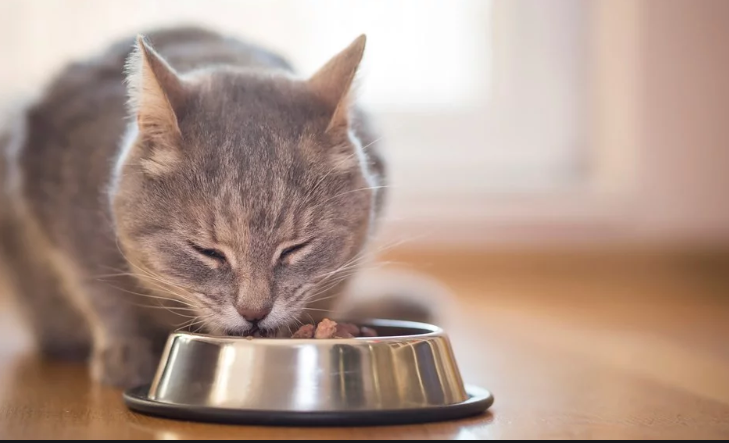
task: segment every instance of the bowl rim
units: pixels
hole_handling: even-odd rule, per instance
[[[274,338],[266,337],[254,338],[239,336],[220,336],[182,331],[172,332],[168,338],[172,339],[183,338],[194,341],[223,344],[242,343],[254,345],[268,344],[266,345],[317,344],[324,345],[333,343],[366,344],[401,342],[416,340],[423,340],[445,336],[445,332],[441,327],[426,323],[402,320],[380,319],[349,320],[343,319],[331,319],[338,323],[345,323],[349,322],[361,325],[376,327],[389,327],[411,329],[418,329],[426,332],[418,334],[398,335],[393,336],[315,339]]]

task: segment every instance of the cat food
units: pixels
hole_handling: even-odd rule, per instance
[[[326,339],[333,338],[337,336],[337,323],[328,319],[325,319],[317,325],[316,330],[314,336],[315,339]]]
[[[300,339],[309,339],[314,338],[316,327],[313,325],[309,324],[303,326],[293,334],[291,338]]]
[[[329,319],[324,319],[317,325],[308,324],[301,327],[290,337],[297,339],[312,339],[310,338],[321,339],[351,338],[360,337],[376,337],[377,333],[375,330],[365,327],[360,328],[354,324],[344,323],[339,324]]]

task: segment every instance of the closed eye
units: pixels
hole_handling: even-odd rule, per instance
[[[226,256],[220,251],[216,249],[208,248],[204,248],[197,245],[195,243],[189,242],[190,246],[197,252],[202,255],[208,258],[213,259],[221,263],[227,262]]]
[[[297,254],[303,252],[305,248],[311,244],[311,240],[299,243],[288,246],[280,251],[277,262],[285,264],[290,264]]]

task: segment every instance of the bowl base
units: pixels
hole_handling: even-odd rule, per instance
[[[317,427],[338,426],[373,426],[440,422],[471,417],[483,413],[491,407],[494,401],[492,394],[487,390],[467,385],[466,390],[470,398],[461,403],[443,406],[434,406],[410,409],[394,410],[313,411],[276,411],[221,408],[163,403],[148,398],[149,385],[131,389],[124,393],[124,400],[128,408],[135,412],[169,419],[243,425],[274,426],[313,426]]]

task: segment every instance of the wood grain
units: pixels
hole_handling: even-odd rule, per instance
[[[427,425],[368,428],[279,428],[224,426],[157,419],[131,413],[122,404],[119,391],[89,384],[84,365],[41,362],[26,348],[26,338],[19,332],[15,315],[7,304],[0,322],[3,339],[0,349],[0,439],[55,439],[74,438],[123,439],[516,439],[528,438],[607,439],[716,439],[729,437],[729,267],[726,260],[715,256],[616,254],[550,254],[412,253],[400,252],[390,254],[390,259],[427,272],[444,282],[457,296],[443,325],[449,331],[465,380],[493,391],[497,401],[488,415],[468,420]]]

